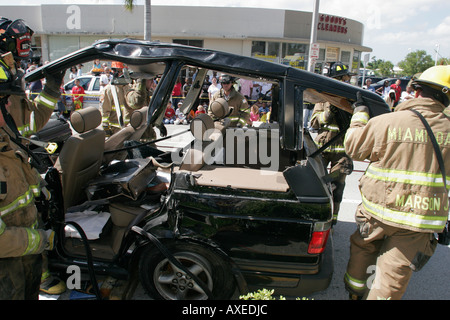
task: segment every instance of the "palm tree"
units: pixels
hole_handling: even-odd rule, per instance
[[[146,40],[150,41],[151,39],[151,0],[144,0],[144,40]],[[123,0],[125,1],[124,5],[127,10],[132,11],[134,7],[134,0]]]

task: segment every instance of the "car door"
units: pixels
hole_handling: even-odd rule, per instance
[[[98,76],[94,76],[96,77],[92,77],[88,84],[87,89],[87,91],[85,88],[85,93],[86,95],[84,99],[83,106],[85,108],[91,106],[98,108],[99,108],[100,94],[100,77]]]

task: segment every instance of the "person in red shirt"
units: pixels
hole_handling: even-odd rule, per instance
[[[195,116],[199,115],[197,114],[203,114],[201,113],[205,114],[207,112],[203,109],[205,108],[201,105],[199,105],[196,112],[195,111]]]
[[[181,101],[182,97],[182,87],[181,78],[177,78],[176,84],[174,86],[172,93],[172,101],[174,106],[178,106],[178,103]]]
[[[400,100],[401,95],[402,91],[402,89],[400,85],[401,84],[401,80],[399,79],[397,79],[395,83],[391,85],[391,90],[392,88],[395,92],[395,99],[393,107],[394,109],[397,106]]]
[[[172,106],[172,102],[169,101],[166,108],[164,119],[164,124],[173,124],[176,119],[176,114],[174,109]]]
[[[75,85],[72,89],[72,98],[73,102],[74,110],[77,110],[82,109],[83,105],[83,101],[85,92],[83,87],[80,85],[80,81],[79,79],[75,79]]]

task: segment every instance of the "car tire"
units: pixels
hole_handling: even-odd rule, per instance
[[[204,300],[208,299],[207,294],[183,271],[178,269],[155,247],[149,246],[144,250],[140,259],[139,268],[139,273],[141,282],[144,288],[154,299],[163,300]],[[213,295],[213,299],[230,299],[236,289],[236,285],[229,265],[216,253],[211,249],[201,245],[197,244],[182,242],[173,242],[166,245],[168,250],[177,258],[179,262],[202,281],[208,288]]]

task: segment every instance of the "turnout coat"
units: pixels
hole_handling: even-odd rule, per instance
[[[369,215],[388,225],[420,232],[441,232],[447,223],[449,210],[448,190],[444,190],[444,184],[435,152],[426,130],[419,117],[409,110],[414,108],[423,115],[431,127],[439,145],[445,164],[449,164],[450,156],[450,119],[446,115],[448,111],[444,105],[430,98],[415,98],[397,106],[394,112],[378,116],[369,120],[369,116],[365,111],[355,112],[352,117],[351,124],[344,141],[346,153],[355,160],[370,160],[369,166],[360,180],[360,188],[362,199],[362,210]],[[446,165],[447,189],[450,184],[450,165]]]
[[[38,214],[34,199],[40,194],[42,180],[38,172],[28,163],[28,154],[11,141],[7,132],[8,128],[0,128],[0,258],[15,257],[39,253],[43,251],[47,239],[44,231],[38,229]],[[58,99],[47,95],[43,90],[33,103],[17,96],[10,96],[11,105],[9,107],[13,116],[18,112],[22,112],[21,118],[17,118],[22,127],[33,128],[32,132],[40,130],[47,122],[55,108]],[[31,133],[28,129],[24,134]],[[27,104],[25,110],[23,104]]]

